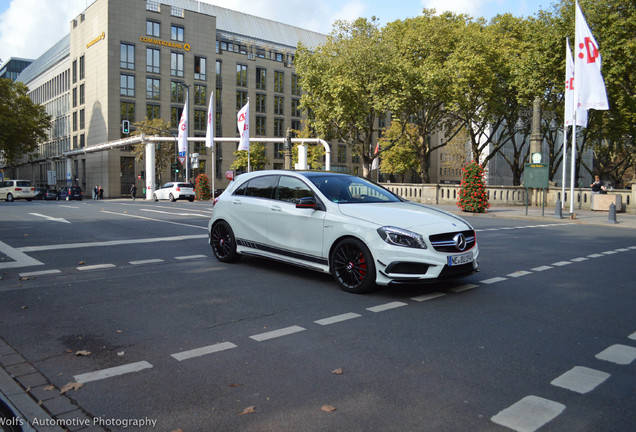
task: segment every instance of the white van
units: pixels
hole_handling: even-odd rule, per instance
[[[4,199],[10,203],[16,199],[25,199],[29,201],[33,200],[35,196],[35,189],[31,181],[27,180],[5,180],[0,183],[0,200]]]

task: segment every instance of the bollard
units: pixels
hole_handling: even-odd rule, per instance
[[[615,224],[617,223],[616,218],[616,205],[613,203],[611,203],[609,207],[608,222],[608,223]]]
[[[560,200],[558,200],[556,201],[555,212],[555,217],[559,219],[562,219],[562,205]]]

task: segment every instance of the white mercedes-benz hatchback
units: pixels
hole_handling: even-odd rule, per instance
[[[401,283],[420,283],[429,280],[468,275],[478,270],[478,249],[474,229],[466,221],[452,214],[418,203],[405,200],[382,187],[364,178],[331,172],[287,171],[255,171],[236,178],[216,201],[208,228],[209,241],[214,254],[219,261],[228,263],[236,261],[242,255],[251,255],[273,259],[332,274],[341,288],[347,292],[360,293],[368,291],[376,285],[387,285]]]

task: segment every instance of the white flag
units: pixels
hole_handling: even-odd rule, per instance
[[[374,153],[375,157],[372,162],[371,170],[378,169],[379,167],[379,154],[378,156],[379,150],[379,144],[380,143],[376,144],[375,152]]]
[[[249,150],[250,143],[249,142],[249,97],[246,103],[237,114],[237,125],[239,133],[241,138],[239,143],[238,150]]]
[[[574,102],[574,88],[575,84],[574,73],[574,64],[569,44],[569,39],[566,39],[566,72],[565,95],[565,126],[571,126],[573,122]],[[578,108],[576,112],[576,122],[577,126],[587,127],[587,110]]]
[[[604,81],[601,72],[601,57],[598,50],[598,46],[587,24],[577,0],[576,7],[575,30],[575,47],[574,76],[576,80],[574,93],[575,97],[575,106],[584,109],[608,110],[609,108]]]
[[[187,138],[188,128],[188,96],[186,93],[186,98],[184,106],[178,128],[178,158],[182,165],[183,165],[186,159],[188,148]]]
[[[209,148],[213,147],[214,139],[214,114],[213,110],[214,96],[214,92],[212,92],[209,103],[208,111],[207,116],[207,126],[205,140],[205,145]]]

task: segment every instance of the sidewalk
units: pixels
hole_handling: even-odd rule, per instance
[[[616,222],[610,221],[608,211],[595,211],[579,209],[574,209],[574,218],[570,218],[569,208],[563,209],[561,220],[556,215],[555,208],[546,206],[544,210],[540,207],[528,207],[526,212],[526,206],[493,206],[487,210],[487,212],[483,214],[464,212],[452,205],[436,205],[435,207],[442,209],[463,217],[491,217],[498,218],[519,219],[538,220],[546,222],[565,223],[572,223],[588,225],[598,225],[610,227],[619,227],[636,229],[636,214],[622,213],[616,213]]]

